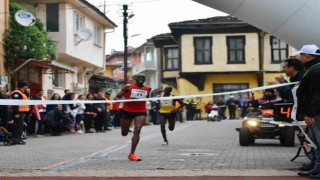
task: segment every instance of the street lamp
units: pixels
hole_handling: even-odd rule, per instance
[[[130,19],[135,15],[133,14],[128,15],[127,9],[128,11],[128,5],[124,4],[126,5],[123,5],[123,18],[124,16],[123,22],[124,26],[123,27],[124,46],[124,83],[126,84],[128,83],[127,72],[128,74],[128,69],[127,65],[128,67],[127,58],[128,60],[127,44],[128,36],[127,31],[127,27],[128,19]]]

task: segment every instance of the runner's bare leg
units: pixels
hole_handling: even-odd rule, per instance
[[[126,119],[122,119],[121,117],[121,132],[122,136],[127,136],[132,122],[134,120]]]
[[[134,118],[134,129],[132,139],[131,154],[134,154],[135,151],[140,139],[140,134],[142,127],[145,123],[146,119],[146,116],[138,116]]]

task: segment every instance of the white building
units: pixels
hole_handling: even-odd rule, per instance
[[[113,29],[117,26],[94,6],[85,0],[36,0],[32,1],[16,0],[12,0],[35,14],[37,18],[39,18],[44,25],[50,37],[57,42],[57,59],[51,62],[52,65],[59,68],[50,69],[43,73],[42,78],[41,86],[47,96],[50,98],[53,92],[59,93],[62,96],[65,89],[69,89],[73,92],[80,94],[81,93],[87,93],[89,84],[88,81],[95,72],[104,68],[105,48],[105,30],[109,29]],[[79,30],[84,28],[88,29],[89,31],[82,34],[92,36],[87,40],[81,39],[81,33],[79,37]],[[91,74],[87,74],[88,70],[90,70]]]

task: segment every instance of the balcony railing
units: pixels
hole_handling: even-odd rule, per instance
[[[146,61],[144,62],[139,64],[133,67],[132,66],[132,70],[133,74],[142,73],[146,71],[155,71],[157,70],[156,65],[157,64],[153,61]]]

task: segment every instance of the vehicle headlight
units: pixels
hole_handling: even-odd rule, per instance
[[[247,122],[249,126],[253,126],[253,127],[257,126],[258,122],[254,120],[248,120]]]
[[[279,127],[285,127],[287,125],[283,124],[278,124]]]

